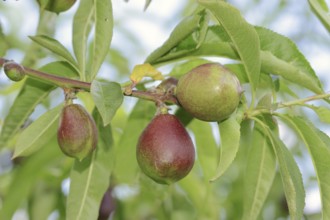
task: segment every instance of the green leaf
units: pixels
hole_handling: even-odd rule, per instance
[[[305,203],[305,193],[301,174],[299,169],[291,153],[280,139],[277,134],[274,134],[274,132],[269,132],[268,135],[271,141],[272,146],[276,155],[278,163],[282,181],[284,191],[290,215],[290,219],[295,220],[300,220],[302,219]]]
[[[275,176],[276,170],[276,159],[271,145],[269,141],[268,137],[260,126],[256,123],[252,136],[252,140],[248,156],[248,161],[247,166],[245,171],[244,196],[244,210],[242,219],[247,220],[252,220],[257,219],[261,211],[266,199],[273,182]]]
[[[87,40],[91,30],[93,21],[94,19],[94,5],[93,0],[84,0],[86,1],[81,1],[77,11],[76,12],[74,16],[73,23],[73,29],[72,40],[74,53],[76,57],[78,64],[80,72],[80,76],[82,80],[86,81],[86,62],[87,54],[86,56],[87,50]]]
[[[315,111],[319,118],[321,122],[328,123],[330,123],[330,109],[324,106],[317,106],[307,105],[307,106]]]
[[[41,116],[24,130],[20,135],[17,141],[14,153],[13,158],[20,156],[28,156],[35,152],[45,145],[56,133],[58,125],[58,119],[61,112],[63,106],[62,104],[50,110]]]
[[[63,58],[69,63],[76,69],[78,69],[77,63],[69,51],[58,41],[57,40],[47,36],[43,35],[39,35],[35,36],[30,36],[30,40],[31,39],[35,42],[44,47]]]
[[[214,181],[224,174],[223,173],[227,170],[234,160],[238,151],[239,147],[240,137],[240,125],[236,119],[236,114],[233,114],[231,117],[220,123],[219,122],[219,126],[221,141],[220,154],[220,158],[217,170],[216,169],[216,173],[210,180],[210,181]]]
[[[189,36],[192,32],[196,30],[199,24],[199,22],[202,16],[199,14],[194,14],[194,15],[184,18],[174,29],[169,37],[160,48],[157,49],[149,55],[145,61],[145,63],[156,64],[158,59],[165,55],[166,54],[183,40]]]
[[[326,2],[324,1],[326,0],[308,0],[309,4],[312,9],[312,10],[316,15],[322,23],[326,29],[330,32],[330,19],[329,10]]]
[[[45,170],[45,168],[49,168],[49,164],[56,162],[58,162],[58,158],[63,156],[63,155],[59,148],[55,139],[51,139],[47,144],[47,148],[43,148],[35,154],[23,162],[22,166],[18,166],[16,172],[14,172],[13,178],[10,185],[6,195],[2,195],[5,201],[2,206],[0,210],[0,219],[12,219],[13,214],[21,205],[23,200],[27,199],[29,195],[31,190],[42,174]]]
[[[100,67],[106,56],[109,50],[110,44],[112,38],[113,30],[113,24],[112,5],[110,0],[95,0],[95,20],[94,45],[92,59],[92,65],[90,75],[88,79],[93,80],[98,72]]]
[[[198,120],[191,120],[193,121],[189,124],[188,129],[191,130],[194,134],[196,146],[198,161],[200,163],[203,173],[205,180],[207,181],[214,175],[217,165],[218,156],[217,158],[218,151],[218,147],[215,141],[215,137],[214,137],[211,124]]]
[[[104,126],[108,125],[111,121],[117,110],[121,105],[123,101],[123,94],[121,88],[121,87],[118,83],[112,82],[103,82],[94,80],[91,85],[91,94],[96,106],[102,117]]]
[[[289,39],[285,37],[270,30],[256,26],[256,30],[259,36],[261,44],[261,55],[262,71],[267,73],[279,75],[288,80],[294,83],[305,87],[316,93],[322,93],[322,86],[318,78],[309,63],[303,55],[298,49],[296,45]]]
[[[8,140],[18,133],[28,118],[34,110],[36,106],[44,100],[52,90],[57,87],[47,84],[45,84],[39,81],[34,79],[28,78],[25,83],[15,100],[13,104],[10,109],[9,114],[7,115],[1,131],[0,138],[0,147],[6,147]],[[72,67],[65,62],[54,62],[46,65],[40,69],[41,71],[57,75],[65,74],[66,77],[75,76],[76,72]]]
[[[136,159],[136,146],[140,135],[144,129],[154,116],[156,110],[154,103],[143,100],[139,100],[136,104],[134,108],[129,117],[123,132],[119,141],[118,146],[116,146],[116,160],[114,172],[116,179],[119,183],[124,182],[132,182],[136,176],[138,172],[138,165]]]
[[[209,0],[199,0],[199,3],[204,6],[211,11],[218,21],[223,27],[230,38],[233,45],[238,53],[241,60],[244,66],[252,88],[252,91],[254,91],[258,85],[260,72],[260,45],[259,38],[253,26],[247,23],[238,10],[229,4],[223,1]]]
[[[314,165],[314,167],[318,181],[320,191],[320,195],[322,204],[322,219],[326,220],[330,218],[330,211],[328,207],[330,207],[330,173],[329,175],[330,165],[329,161],[330,155],[330,138],[325,134],[321,131],[315,127],[315,125],[304,118],[291,116],[282,116],[283,119],[290,124],[301,138],[307,147]]]
[[[108,188],[110,183],[110,176],[113,164],[113,154],[112,150],[113,142],[111,127],[110,125],[104,127],[102,121],[101,116],[95,111],[93,115],[97,124],[99,132],[99,139],[97,149],[90,156],[79,162],[79,160],[75,160],[70,176],[71,183],[70,184],[70,190],[67,201],[67,213],[66,220],[84,220],[97,219],[100,204],[105,192]]]

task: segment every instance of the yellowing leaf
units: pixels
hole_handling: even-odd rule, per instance
[[[156,69],[148,63],[144,64],[140,64],[135,66],[131,74],[130,79],[134,82],[132,83],[137,83],[141,81],[143,78],[144,77],[150,77],[155,80],[160,80],[164,79],[163,75]]]

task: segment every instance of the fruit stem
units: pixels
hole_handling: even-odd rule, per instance
[[[5,59],[0,57],[0,67],[2,67],[5,63],[10,62],[14,63],[16,65],[12,65],[12,68],[18,67],[23,67],[25,74],[35,79],[61,87],[64,89],[72,89],[76,91],[82,90],[90,92],[91,87],[91,83],[59,76],[54,75],[47,73],[39,71],[26,67],[22,66],[17,63],[15,63],[11,60]],[[151,91],[147,91],[131,90],[130,93],[125,93],[125,86],[123,89],[123,95],[130,96],[147,100],[155,102],[156,104],[160,102],[175,104],[179,105],[179,104],[176,98],[173,94],[165,93],[158,93]]]

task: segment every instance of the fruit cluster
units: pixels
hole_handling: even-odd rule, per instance
[[[193,166],[195,158],[195,149],[192,141],[187,131],[176,116],[165,113],[156,115],[142,133],[137,145],[136,157],[141,170],[148,176],[156,182],[164,184],[169,184],[177,181],[183,178],[189,173]],[[220,64],[214,63],[208,63],[199,66],[182,76],[177,83],[175,94],[181,106],[195,118],[205,121],[215,121],[220,122],[228,118],[236,109],[239,103],[242,90],[239,81],[236,76]]]

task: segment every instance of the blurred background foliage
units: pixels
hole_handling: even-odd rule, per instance
[[[215,216],[220,216],[220,219],[238,219],[243,211],[242,186],[244,179],[243,171],[246,161],[245,156],[247,152],[240,150],[234,163],[221,179],[211,184],[207,181],[214,172],[210,164],[210,173],[201,178],[199,166],[195,166],[193,173],[172,187],[166,187],[156,184],[143,176],[136,176],[132,179],[123,165],[116,174],[109,189],[109,198],[115,208],[114,219],[192,219],[197,215],[204,219],[211,219]],[[142,63],[149,54],[166,40],[170,32],[181,19],[195,10],[196,5],[194,0],[184,1],[168,0],[170,1],[153,0],[147,10],[143,11],[145,1],[140,0],[122,1],[113,1],[114,19],[114,34],[111,46],[105,62],[100,71],[99,77],[118,82],[126,82],[134,65]],[[68,175],[73,161],[65,159],[58,151],[41,152],[28,159],[11,160],[12,148],[10,144],[0,151],[0,208],[7,203],[1,197],[9,193],[14,193],[21,199],[13,219],[57,219],[63,219],[65,211],[65,197],[68,192]],[[312,12],[307,1],[294,0],[269,1],[265,0],[230,0],[229,2],[239,9],[250,24],[266,27],[292,39],[309,61],[324,84],[325,92],[330,89],[328,72],[330,68],[330,39],[328,33]],[[74,7],[58,16],[52,13],[44,12],[39,16],[39,10],[36,1],[9,0],[0,2],[0,55],[33,68],[37,68],[58,58],[33,43],[27,36],[42,33],[53,36],[71,50],[71,21],[78,4]],[[128,151],[132,151],[131,155],[117,155],[117,160],[126,163],[135,163],[135,143],[140,133],[155,113],[154,104],[125,97],[124,103],[112,121],[115,149],[128,146]],[[294,153],[299,166],[302,171],[307,193],[306,206],[306,219],[320,219],[320,200],[317,194],[318,190],[311,162],[306,151],[296,139],[290,130],[282,135],[284,141]],[[288,219],[288,212],[279,175],[277,174],[260,219]],[[1,73],[0,82],[0,128],[22,83],[13,83]],[[218,144],[214,125],[194,121],[187,126],[190,131],[197,132],[208,130],[208,135],[194,141],[206,143],[216,149]],[[58,89],[51,92],[49,98],[36,108],[29,120],[33,120],[62,101],[62,91]],[[330,129],[320,122],[310,110],[298,110],[329,134]],[[88,107],[93,107],[89,96],[82,94],[78,100]],[[19,172],[23,173],[21,182],[12,183],[11,180]],[[249,123],[242,124],[247,128],[241,139],[249,138]],[[297,88],[295,92],[303,97],[308,95],[307,91]],[[165,74],[170,72],[173,66],[169,65],[160,69]],[[47,149],[56,144],[56,140],[51,140]],[[29,180],[30,173],[38,172],[33,179]],[[38,30],[38,21],[44,22]],[[209,155],[214,157],[215,150]],[[209,163],[217,163],[209,159]],[[25,168],[19,169],[23,163]],[[129,123],[130,127],[125,126]]]

